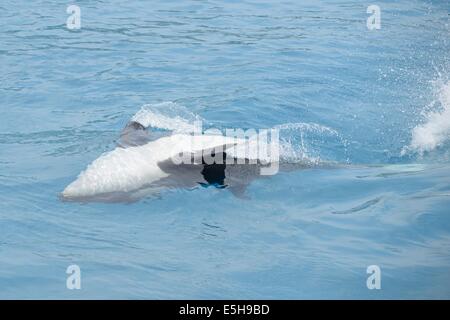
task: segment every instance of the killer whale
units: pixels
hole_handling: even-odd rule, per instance
[[[203,187],[211,187],[227,189],[235,196],[239,198],[246,198],[245,190],[249,183],[258,177],[263,164],[257,159],[253,162],[250,158],[238,159],[235,151],[232,147],[244,145],[248,140],[218,135],[200,135],[194,137],[190,134],[165,132],[160,132],[147,128],[139,122],[132,120],[122,130],[115,149],[103,154],[95,160],[72,182],[61,192],[60,198],[66,201],[89,202],[133,202],[145,197],[159,196],[161,191],[168,189],[191,189]],[[174,156],[182,153],[188,155],[192,161],[179,163],[173,161]],[[214,157],[215,163],[210,163],[205,158],[205,153]]]

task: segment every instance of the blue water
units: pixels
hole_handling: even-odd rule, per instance
[[[367,30],[367,2],[334,0],[322,1],[74,1],[81,9],[81,30],[69,30],[66,25],[68,1],[0,1],[0,298],[154,298],[275,298],[450,298],[450,36],[449,1],[375,1],[381,7],[381,30]],[[158,199],[146,199],[130,204],[75,203],[59,201],[58,195],[88,164],[113,147],[122,127],[143,105],[169,102],[202,118],[210,125],[221,128],[268,128],[282,125],[295,157],[317,159],[338,164],[335,168],[318,167],[278,175],[253,182],[247,190],[248,199],[235,198],[229,191],[212,188],[166,192]],[[81,268],[81,290],[66,289],[66,268],[74,263]],[[369,290],[366,285],[368,265],[378,265],[381,270],[381,290]]]

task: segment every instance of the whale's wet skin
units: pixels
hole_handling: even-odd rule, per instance
[[[0,298],[61,299],[247,299],[354,298],[361,299],[450,298],[450,73],[449,2],[434,0],[360,1],[352,0],[292,1],[263,0],[220,1],[216,0],[150,1],[73,1],[81,10],[81,30],[68,30],[66,10],[71,1],[0,0]],[[201,155],[213,147],[225,147],[216,156],[238,156],[233,151],[240,143],[206,135],[207,129],[279,129],[279,173],[261,176],[258,165],[209,165]],[[73,264],[81,268],[81,290],[68,290],[66,269]],[[368,4],[381,7],[381,29],[367,29]],[[368,266],[378,266],[381,271],[381,290],[367,288]],[[196,146],[188,142],[198,120],[205,133]],[[194,160],[180,165],[169,159],[182,150]]]

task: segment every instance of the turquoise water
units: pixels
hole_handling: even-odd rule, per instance
[[[81,10],[81,30],[67,29],[67,1],[1,1],[0,6],[0,286],[0,298],[194,298],[450,298],[450,34],[448,1],[376,1],[381,9],[381,29],[369,31],[366,25],[368,3],[357,1],[91,1],[75,1]],[[155,127],[167,118],[189,122],[191,116],[200,117],[210,126],[221,128],[282,128],[281,136],[288,147],[282,155],[297,162],[305,159],[338,164],[331,168],[316,167],[277,175],[251,183],[247,191],[248,199],[235,198],[229,191],[212,188],[168,191],[157,198],[126,204],[60,202],[58,195],[92,161],[113,148],[123,126],[144,105],[155,111]],[[66,268],[74,263],[81,268],[81,290],[66,289]],[[368,290],[366,267],[377,264],[381,270],[381,290]]]

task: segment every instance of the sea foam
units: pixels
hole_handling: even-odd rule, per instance
[[[436,98],[431,105],[432,111],[429,111],[424,114],[425,122],[416,126],[412,131],[412,137],[410,145],[402,149],[402,156],[408,152],[415,152],[423,155],[424,153],[432,151],[440,147],[450,139],[450,80],[449,82],[438,85],[436,91]]]
[[[203,120],[199,116],[191,112],[183,106],[171,101],[154,104],[147,104],[141,107],[141,109],[133,116],[131,120],[141,123],[143,126],[173,131],[180,133],[192,133],[195,129],[195,122]]]

